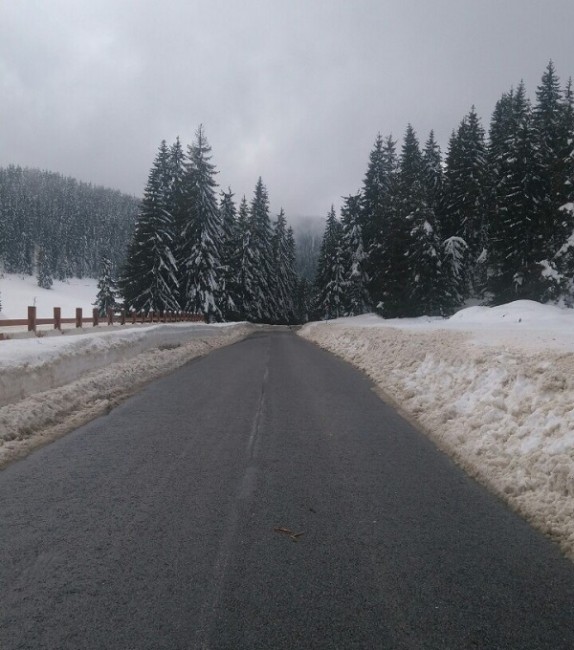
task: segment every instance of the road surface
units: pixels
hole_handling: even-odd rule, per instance
[[[287,331],[262,332],[191,363],[143,390],[115,410],[0,472],[0,649],[64,650],[297,649],[550,649],[574,649],[574,565],[562,557],[557,548],[464,474],[426,438],[377,397],[368,379],[350,366]]]

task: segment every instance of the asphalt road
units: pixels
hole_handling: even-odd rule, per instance
[[[260,649],[338,648],[343,649],[574,649],[574,565],[560,556],[558,549],[465,475],[453,463],[376,396],[369,381],[350,366],[286,331],[259,334],[192,362],[142,391],[110,413],[0,472],[0,649]]]

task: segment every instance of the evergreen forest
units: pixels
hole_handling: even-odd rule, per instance
[[[108,258],[115,270],[122,266],[127,245],[131,238],[140,205],[136,198],[113,190],[81,182],[52,172],[11,166],[0,169],[0,261],[6,272],[38,276],[40,286],[50,288],[53,279],[64,280],[71,277],[98,277],[102,270],[102,257]]]
[[[135,230],[118,283],[120,293],[128,309],[147,312],[184,311],[203,315],[207,322],[230,320],[245,320],[270,323],[295,323],[302,320],[297,301],[299,280],[296,271],[295,241],[292,228],[288,227],[283,209],[276,217],[271,218],[267,188],[259,177],[250,201],[244,196],[238,205],[231,190],[218,192],[215,167],[211,160],[211,148],[201,125],[193,143],[184,149],[179,139],[170,146],[162,140],[150,172]]]
[[[339,219],[332,208],[328,215],[318,263],[311,317],[324,319],[359,314],[371,309],[386,317],[413,317],[423,315],[449,315],[467,303],[498,304],[520,299],[560,303],[571,307],[574,302],[574,100],[571,80],[562,88],[552,62],[548,63],[532,103],[522,82],[502,95],[494,109],[487,134],[473,107],[452,133],[444,158],[432,131],[422,146],[413,127],[408,124],[400,148],[394,138],[377,136],[371,152],[361,191],[345,198]]]
[[[422,144],[410,123],[400,143],[389,136],[376,135],[360,190],[343,198],[340,214],[330,207],[321,238],[309,228],[295,236],[283,211],[271,216],[267,188],[259,177],[251,196],[237,200],[230,189],[220,190],[205,130],[200,126],[191,145],[161,141],[141,200],[51,173],[12,167],[0,170],[0,257],[7,272],[37,274],[40,286],[49,287],[53,278],[99,276],[97,305],[103,310],[120,306],[140,312],[185,311],[202,314],[208,322],[235,320],[290,324],[375,311],[385,317],[447,316],[467,304],[498,304],[523,299],[574,306],[574,98],[571,80],[562,85],[550,61],[531,101],[522,82],[501,95],[486,129],[473,106],[452,132],[444,155],[432,131]]]

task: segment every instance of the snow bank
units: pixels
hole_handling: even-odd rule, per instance
[[[312,324],[300,330],[300,335],[341,356],[366,372],[381,390],[422,426],[443,450],[450,454],[470,473],[493,490],[541,530],[557,540],[568,555],[574,560],[574,325],[571,312],[524,302],[501,308],[469,308],[449,320],[383,321],[375,316],[339,320],[326,324]],[[506,330],[501,321],[513,324]],[[515,327],[518,322],[523,329],[517,332]]]
[[[67,432],[98,415],[108,412],[116,403],[148,382],[215,348],[235,342],[253,331],[253,327],[246,324],[209,325],[187,324],[171,324],[80,336],[0,341],[0,467],[30,450]]]
[[[182,323],[178,324],[110,328],[101,331],[83,330],[74,330],[74,335],[62,335],[0,341],[0,407],[39,392],[58,387],[75,380],[87,372],[106,367],[119,361],[133,358],[145,351],[158,346],[180,346],[192,339],[222,336],[229,326]]]

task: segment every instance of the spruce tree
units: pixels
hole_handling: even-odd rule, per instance
[[[468,247],[466,243],[462,238],[455,236],[451,236],[443,241],[441,255],[443,276],[441,284],[440,295],[440,303],[443,316],[449,315],[457,311],[464,304],[468,282],[466,276],[468,269],[468,264],[467,260],[468,252]]]
[[[295,295],[295,323],[300,324],[304,324],[309,321],[311,309],[312,289],[308,280],[304,277],[300,277],[297,281]]]
[[[240,264],[240,258],[238,254],[240,238],[235,205],[233,201],[233,194],[229,188],[227,192],[221,190],[219,209],[221,217],[222,236],[221,261],[223,272],[222,280],[224,285],[223,295],[226,302],[220,306],[225,320],[233,320],[239,318],[239,309],[241,290],[240,277],[241,273]]]
[[[315,282],[315,294],[313,308],[314,316],[320,319],[328,319],[337,318],[344,315],[345,311],[344,301],[346,292],[345,262],[342,225],[337,219],[333,205],[328,214],[320,251]]]
[[[150,172],[144,194],[141,211],[138,217],[134,234],[128,249],[127,259],[119,281],[120,291],[128,308],[135,311],[154,312],[175,311],[179,309],[179,289],[177,264],[174,254],[174,225],[172,217],[166,206],[167,198],[169,194],[169,151],[166,144],[163,140]]]
[[[269,202],[267,190],[260,177],[257,182],[250,206],[248,224],[248,245],[245,251],[244,270],[246,281],[245,308],[247,319],[255,322],[272,322],[276,319],[277,307],[274,292],[274,284],[272,256],[272,231],[269,213]]]
[[[454,236],[461,237],[467,243],[470,267],[467,276],[469,280],[468,293],[480,297],[485,288],[487,247],[488,236],[486,216],[488,205],[486,154],[484,132],[473,106],[471,110],[462,121],[457,131],[451,138],[446,160],[443,201],[441,212],[442,221],[440,230],[445,239]]]
[[[410,123],[405,133],[399,163],[399,167],[390,202],[389,215],[379,274],[379,279],[382,290],[377,309],[384,317],[391,318],[409,315],[411,308],[410,289],[411,276],[409,269],[408,250],[412,228],[411,217],[417,207],[418,198],[412,192],[415,183],[422,183],[424,176],[424,166],[417,136]]]
[[[550,61],[544,73],[536,92],[537,99],[533,112],[533,127],[535,132],[537,153],[541,171],[541,179],[543,183],[542,202],[539,213],[538,232],[538,251],[539,259],[551,259],[561,243],[562,234],[557,226],[561,221],[560,209],[567,201],[566,183],[571,179],[564,178],[563,153],[568,148],[567,135],[562,127],[564,114],[563,96],[553,62]]]
[[[490,270],[489,286],[494,303],[499,303],[522,298],[538,299],[542,290],[540,272],[539,222],[540,206],[543,200],[543,189],[535,144],[530,103],[527,99],[523,82],[505,97],[504,133],[501,125],[496,125],[495,137],[492,141],[489,157],[493,165],[493,192],[495,207],[490,224]]]
[[[46,289],[51,289],[53,282],[50,259],[44,248],[39,248],[37,258],[37,264],[38,268],[37,277],[37,283],[39,287]]]
[[[273,260],[274,294],[276,305],[275,323],[291,324],[294,319],[294,298],[296,278],[294,267],[294,242],[292,230],[287,228],[286,218],[282,208],[274,225],[272,240]]]
[[[378,135],[369,159],[368,169],[363,183],[362,198],[362,217],[361,221],[365,230],[363,236],[367,256],[366,265],[366,271],[369,277],[369,290],[375,309],[383,299],[385,277],[389,275],[387,248],[389,244],[390,224],[392,217],[392,202],[395,195],[398,162],[395,148],[396,144],[390,136],[384,140]]]
[[[186,223],[182,234],[183,246],[182,264],[185,270],[184,287],[185,309],[193,313],[202,314],[207,322],[220,321],[223,317],[220,305],[228,303],[223,282],[223,270],[221,262],[221,250],[223,237],[221,220],[216,197],[215,167],[211,162],[211,149],[201,126],[197,130],[194,144],[189,146],[185,169],[184,184]]]
[[[422,153],[423,173],[423,182],[426,189],[426,199],[429,208],[433,210],[438,219],[441,206],[444,176],[442,165],[442,156],[440,148],[435,139],[434,131],[431,130]]]
[[[370,308],[370,298],[368,292],[368,275],[366,271],[366,255],[364,250],[361,223],[361,194],[345,196],[341,213],[341,220],[343,232],[343,243],[346,264],[345,273],[346,287],[344,305],[347,315],[354,316],[368,312]]]
[[[571,78],[569,80],[564,95],[562,126],[562,142],[566,144],[560,155],[562,162],[562,175],[565,180],[563,203],[560,207],[561,216],[559,224],[560,234],[557,242],[561,244],[556,254],[556,263],[559,271],[564,280],[565,299],[571,305],[574,301],[574,95]]]
[[[411,187],[411,195],[413,199],[413,208],[411,213],[405,216],[410,226],[409,238],[406,255],[408,263],[409,280],[408,287],[408,299],[409,303],[405,315],[414,316],[428,315],[433,316],[445,314],[447,304],[446,291],[446,279],[443,274],[441,241],[436,231],[436,220],[435,211],[432,205],[431,192],[428,186],[423,182],[425,175],[421,179],[414,182]]]
[[[235,300],[239,318],[243,319],[247,319],[247,308],[250,302],[250,297],[255,291],[254,287],[256,275],[256,268],[252,262],[250,248],[250,242],[251,236],[249,218],[249,209],[245,194],[240,203],[237,222],[237,229],[238,245],[236,251],[236,258],[235,263],[238,269],[238,292]]]
[[[100,316],[106,316],[108,309],[115,310],[118,308],[116,283],[113,278],[111,261],[108,257],[104,256],[101,263],[101,270],[97,285],[98,291],[94,305],[98,308]]]

